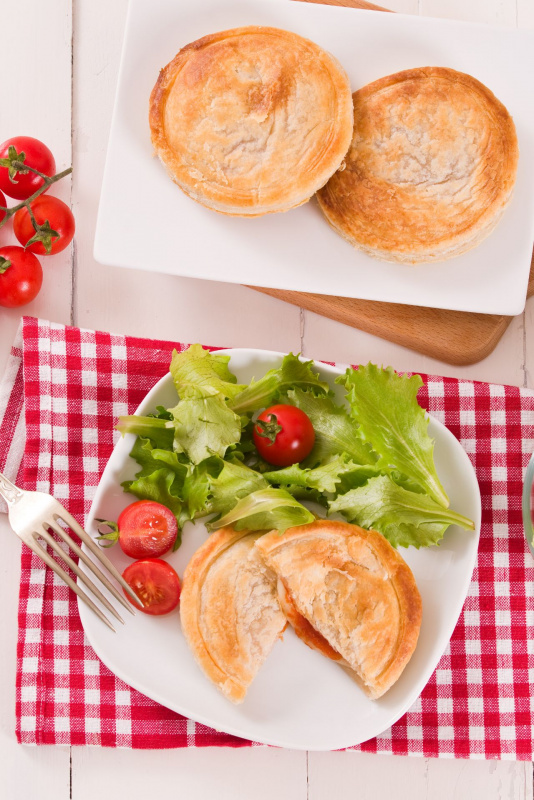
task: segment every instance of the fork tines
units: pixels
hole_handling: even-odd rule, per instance
[[[124,623],[123,619],[85,571],[79,567],[47,529],[52,530],[78,557],[88,569],[124,608],[135,616],[135,612],[131,605],[115,587],[95,562],[88,556],[59,523],[63,522],[76,534],[129,595],[139,604],[139,599],[101,549],[69,513],[62,508],[60,513],[53,513],[43,521],[42,529],[36,531],[30,547],[98,616],[106,624],[115,632],[113,625],[91,599],[46,550],[38,541],[36,537],[42,538],[56,554],[88,588],[109,612],[120,622]]]

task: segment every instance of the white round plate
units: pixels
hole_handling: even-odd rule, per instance
[[[452,634],[465,600],[476,559],[480,529],[481,507],[479,488],[473,468],[458,440],[440,423],[431,417],[429,431],[435,442],[435,461],[440,478],[449,495],[452,508],[474,520],[476,529],[470,533],[451,526],[439,546],[417,550],[413,548],[400,550],[413,572],[423,600],[423,621],[416,651],[398,682],[378,701],[370,701],[340,667],[306,646],[288,629],[258,673],[242,705],[232,705],[207,679],[197,665],[182,635],[178,610],[165,617],[151,617],[138,612],[135,617],[126,614],[126,624],[113,633],[88,609],[79,602],[80,617],[88,640],[105,665],[121,679],[150,698],[175,711],[208,726],[258,742],[295,749],[328,750],[344,748],[368,740],[384,731],[404,714],[415,701],[432,674]],[[135,437],[129,434],[117,443],[99,484],[87,523],[87,531],[96,534],[95,518],[114,519],[134,499],[122,491],[121,482],[132,478],[139,467],[129,456]],[[240,383],[247,383],[281,362],[281,353],[246,349],[219,351],[231,356],[230,368]],[[165,557],[182,576],[189,559],[207,536],[203,523],[185,525],[181,549]],[[141,403],[137,413],[146,414],[159,405],[169,407],[176,404],[176,394],[170,374],[161,379]],[[343,392],[333,381],[341,371],[319,362],[315,365],[322,378],[330,382],[342,402]],[[130,561],[118,546],[106,551],[121,573]]]

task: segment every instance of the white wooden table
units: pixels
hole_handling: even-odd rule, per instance
[[[494,353],[480,364],[462,368],[452,367],[239,286],[152,275],[100,266],[92,257],[94,230],[127,4],[127,0],[19,0],[15,3],[2,0],[2,79],[0,83],[0,142],[14,135],[31,135],[44,140],[56,155],[58,169],[74,163],[73,183],[63,181],[57,193],[72,206],[78,224],[74,248],[44,261],[45,279],[41,294],[24,312],[59,322],[135,335],[300,352],[310,357],[348,362],[373,360],[403,370],[420,371],[534,387],[534,300],[530,301],[524,314],[514,320]],[[0,522],[3,557],[0,561],[0,605],[3,616],[0,637],[0,797],[4,800],[110,800],[172,797],[270,800],[383,799],[437,800],[510,798],[533,800],[531,763],[446,760],[365,755],[357,753],[307,753],[270,749],[209,749],[161,751],[108,750],[103,748],[21,747],[14,740],[16,623],[20,546],[3,517]],[[398,12],[455,18],[507,26],[534,27],[534,0],[381,0]],[[20,317],[18,311],[1,309],[0,314],[0,374],[3,370]],[[0,245],[7,243],[8,235],[1,230]],[[143,186],[138,188],[142,215]]]

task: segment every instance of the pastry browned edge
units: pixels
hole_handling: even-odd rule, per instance
[[[285,211],[306,202],[340,166],[351,141],[352,131],[352,97],[347,75],[335,58],[314,43],[292,32],[271,27],[249,26],[212,34],[184,46],[166,67],[162,69],[150,97],[149,119],[153,146],[173,181],[194,200],[216,211],[231,215],[254,216]]]
[[[422,615],[421,598],[412,572],[400,555],[380,533],[343,522],[318,520],[309,524],[289,529],[281,536],[276,530],[258,539],[256,545],[266,563],[277,575],[281,605],[295,631],[307,644],[347,669],[370,698],[378,699],[397,681],[414,652],[418,639]]]
[[[485,85],[469,75],[442,67],[425,67],[400,72],[377,80],[354,93],[354,128],[352,142],[345,160],[346,168],[337,172],[318,194],[319,205],[330,225],[353,245],[367,254],[386,261],[412,263],[439,261],[459,255],[478,245],[496,226],[511,198],[517,171],[518,147],[514,122],[506,108]]]
[[[249,686],[286,625],[286,620],[278,601],[274,575],[267,569],[259,552],[254,546],[259,534],[224,528],[212,534],[193,556],[184,573],[180,607],[182,629],[189,646],[199,666],[210,680],[234,703],[242,702]]]

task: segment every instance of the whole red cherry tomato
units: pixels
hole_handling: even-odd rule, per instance
[[[0,160],[6,159],[12,155],[25,164],[48,176],[54,176],[56,168],[55,159],[47,146],[37,139],[25,136],[18,136],[6,140],[0,147]],[[10,177],[9,167],[0,162],[0,189],[10,197],[22,200],[26,199],[42,186],[44,181],[40,176],[30,171],[24,172],[13,172]]]
[[[136,606],[145,613],[151,615],[161,615],[169,613],[177,607],[180,598],[181,586],[179,578],[174,569],[166,561],[150,558],[133,562],[123,572],[124,579],[140,599],[143,605]],[[126,596],[135,607],[134,601],[125,593]]]
[[[39,255],[52,255],[65,249],[71,243],[75,230],[75,224],[73,215],[69,207],[62,201],[54,196],[42,195],[31,203],[31,208],[37,223],[54,232],[56,234],[44,232],[45,240],[33,242],[27,246],[28,241],[33,238],[36,232],[28,211],[25,207],[21,209],[14,215],[13,230],[18,241],[30,251]]]
[[[14,246],[0,247],[0,306],[9,307],[18,307],[33,301],[42,286],[43,274],[40,263],[34,255],[25,251],[22,247]]]
[[[315,442],[315,433],[309,417],[299,408],[289,405],[280,404],[269,407],[259,415],[253,429],[253,439],[260,456],[269,463],[276,466],[288,466],[301,461],[309,455]]]
[[[7,204],[6,199],[4,195],[0,190],[0,206],[6,208]],[[0,222],[5,218],[6,212],[1,210],[0,211]]]
[[[99,520],[101,526],[106,525],[111,528],[111,532],[103,534],[99,537],[102,545],[106,546],[105,542],[109,542],[108,546],[118,541],[121,548],[126,555],[136,559],[162,556],[170,550],[176,541],[178,533],[178,524],[175,516],[168,508],[157,502],[148,500],[140,500],[129,505],[121,512],[116,523]]]

